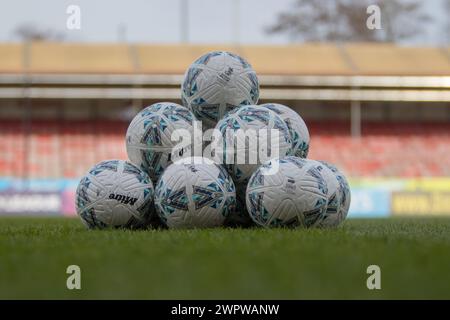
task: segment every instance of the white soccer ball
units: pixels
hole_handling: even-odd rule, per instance
[[[221,51],[214,51],[206,54],[197,59],[186,71],[182,85],[182,99],[183,105],[193,111],[198,120],[202,121],[203,129],[207,129],[214,128],[217,122],[229,111],[236,108],[241,105],[249,105],[257,103],[259,96],[259,84],[257,76],[255,72],[247,61],[241,57],[232,53]]]
[[[348,214],[351,200],[351,194],[349,185],[346,178],[335,166],[324,161],[316,161],[318,164],[318,170],[321,165],[327,169],[320,170],[328,185],[328,196],[329,198],[327,211],[324,219],[321,223],[321,226],[328,227],[335,227],[339,225],[344,221]],[[335,193],[336,197],[332,197]]]
[[[144,109],[137,114],[129,125],[126,135],[126,147],[128,156],[131,162],[137,165],[147,172],[155,184],[166,167],[176,160],[186,156],[190,156],[194,149],[192,146],[192,139],[188,147],[179,147],[179,141],[172,140],[172,134],[177,130],[185,130],[187,136],[191,139],[194,137],[194,124],[195,118],[191,111],[178,104],[169,102],[162,102],[156,103]]]
[[[118,160],[108,160],[99,163],[93,167],[81,180],[76,191],[76,210],[84,225],[90,228],[100,228],[113,227],[136,228],[146,226],[154,215],[153,202],[154,191],[152,183],[148,175],[136,166],[126,161]]]
[[[162,221],[170,228],[202,228],[222,226],[226,218],[235,208],[236,200],[235,187],[233,182],[225,169],[221,166],[205,158],[199,157],[193,157],[180,160],[169,166],[159,180],[155,190],[155,201],[156,209]]]
[[[288,128],[282,119],[275,113],[266,108],[255,105],[243,106],[227,114],[223,119],[219,121],[216,127],[221,136],[222,142],[221,148],[217,148],[215,156],[217,160],[224,164],[234,181],[238,185],[246,185],[248,180],[253,173],[261,164],[272,158],[290,155],[292,146],[290,133]],[[253,137],[254,142],[245,141]],[[275,130],[276,134],[272,135]]]
[[[291,134],[293,147],[292,151],[293,155],[302,158],[307,158],[309,150],[310,141],[310,137],[308,129],[304,121],[300,115],[296,112],[290,108],[284,105],[276,103],[266,103],[259,106],[265,107],[276,113],[284,120],[288,127]]]
[[[280,159],[273,159],[260,167],[252,176],[249,181],[247,188],[246,203],[249,214],[256,224],[267,227],[284,226],[295,226],[312,227],[319,226],[324,217],[327,207],[327,185],[321,173],[315,168],[315,164],[307,160],[292,156],[288,156]]]

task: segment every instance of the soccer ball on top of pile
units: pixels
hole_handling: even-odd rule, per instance
[[[243,58],[233,53],[222,51],[214,51],[206,54],[195,60],[187,70],[181,88],[181,96],[183,105],[191,110],[194,114],[202,123],[204,129],[214,128],[216,124],[227,112],[236,108],[241,105],[247,105],[256,104],[259,98],[259,83],[255,72],[247,61]]]
[[[130,123],[125,137],[127,153],[131,162],[116,160],[105,161],[94,166],[80,182],[76,194],[77,212],[84,224],[90,228],[120,227],[131,228],[164,225],[170,228],[198,228],[224,226],[248,226],[252,224],[266,227],[285,226],[320,227],[334,227],[340,224],[347,215],[350,203],[350,189],[345,176],[335,167],[327,163],[304,159],[308,156],[310,138],[307,126],[301,117],[289,107],[274,102],[256,106],[259,96],[259,84],[256,74],[247,61],[237,55],[221,51],[213,51],[195,60],[186,72],[181,88],[182,106],[171,102],[156,103],[140,111]],[[196,141],[195,126],[197,120],[202,121],[204,129],[214,128],[222,144],[210,160],[197,154],[196,144],[203,141]],[[182,136],[191,138],[188,144],[179,144]]]

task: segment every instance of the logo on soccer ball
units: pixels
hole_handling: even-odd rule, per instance
[[[134,204],[138,199],[139,198],[135,198],[128,196],[117,194],[112,193],[109,195],[109,199],[113,199],[116,200],[121,203],[126,204],[130,204],[132,207]]]

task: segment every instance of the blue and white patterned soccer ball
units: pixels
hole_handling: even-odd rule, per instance
[[[267,227],[286,226],[293,226],[314,227],[319,226],[325,215],[327,207],[327,185],[322,175],[316,168],[314,163],[307,160],[292,156],[288,156],[280,159],[273,159],[261,166],[252,176],[249,181],[247,188],[246,203],[249,214],[256,224]]]
[[[276,113],[284,120],[288,127],[291,134],[293,147],[292,152],[293,155],[302,158],[307,158],[309,150],[310,141],[310,137],[308,129],[304,121],[300,115],[296,112],[290,108],[284,105],[276,103],[268,103],[260,105],[261,106],[267,108]]]
[[[147,225],[153,217],[154,213],[153,204],[154,191],[152,183],[148,175],[136,166],[126,161],[118,160],[108,160],[99,163],[93,167],[81,180],[76,191],[76,210],[84,225],[90,228],[100,228],[113,227],[136,228],[143,227]]]
[[[257,76],[255,72],[247,61],[241,57],[232,53],[221,51],[214,51],[206,54],[197,59],[186,71],[182,85],[182,97],[183,105],[193,111],[198,120],[202,121],[203,129],[213,128],[220,119],[229,111],[236,108],[241,105],[245,105],[256,104],[259,98],[259,84]]]
[[[194,124],[195,118],[191,111],[178,104],[169,102],[162,102],[156,103],[140,111],[133,119],[128,128],[126,135],[126,147],[128,156],[131,162],[139,166],[148,173],[153,182],[155,183],[166,167],[174,161],[183,157],[194,151],[191,139],[188,147],[178,147],[179,141],[172,141],[172,134],[177,130],[183,130],[187,133],[182,136],[194,137]]]
[[[226,171],[223,167],[214,163],[208,159],[200,157],[182,159],[169,166],[159,180],[155,190],[155,203],[157,211],[162,221],[170,228],[202,228],[222,226],[227,216],[235,209],[236,199],[234,183]]]
[[[284,121],[275,113],[266,108],[255,105],[243,106],[227,114],[223,119],[218,122],[216,128],[221,135],[223,143],[222,147],[216,153],[217,160],[224,164],[232,177],[236,185],[246,185],[248,180],[253,173],[261,164],[272,158],[290,155],[292,145],[289,130]],[[247,138],[253,136],[258,142],[252,143],[245,142]],[[278,135],[272,135],[274,129]],[[246,137],[241,133],[246,133]]]
[[[345,219],[347,217],[350,205],[351,199],[350,187],[346,178],[335,166],[324,161],[316,161],[318,170],[322,172],[322,174],[328,185],[328,208],[324,219],[321,223],[321,226],[328,227],[335,227],[341,224]]]

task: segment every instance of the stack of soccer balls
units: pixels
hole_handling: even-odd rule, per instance
[[[306,159],[309,151],[309,133],[304,121],[297,113],[286,106],[274,103],[257,105],[259,94],[259,83],[255,72],[247,61],[235,54],[219,51],[205,54],[194,62],[185,73],[181,95],[183,106],[168,102],[156,103],[140,111],[130,123],[125,139],[129,161],[115,160],[104,161],[94,166],[80,181],[76,195],[77,212],[84,224],[90,228],[118,227],[131,229],[161,226],[172,228],[199,228],[223,226],[247,226],[256,225],[268,227],[284,226],[331,227],[339,225],[347,215],[350,203],[350,189],[345,177],[335,166],[324,162]]]

